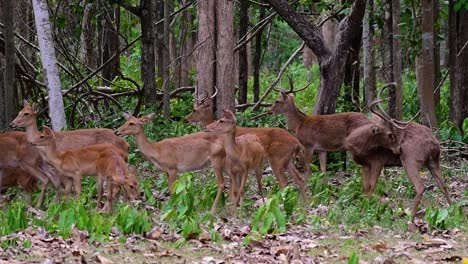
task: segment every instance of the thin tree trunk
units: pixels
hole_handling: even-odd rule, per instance
[[[55,52],[51,26],[49,18],[47,3],[45,0],[32,0],[34,13],[42,64],[44,70],[44,74],[47,85],[48,96],[49,114],[53,129],[59,131],[66,127],[66,122],[64,110],[64,104],[61,89],[60,81]]]
[[[156,66],[157,70],[158,82],[157,87],[162,89],[164,80],[164,23],[161,23],[155,27],[155,34],[156,40],[155,38],[156,61],[157,65]],[[164,18],[164,0],[156,0],[155,9],[155,21],[159,21]]]
[[[85,3],[82,21],[81,26],[81,31],[80,40],[81,50],[80,55],[81,59],[89,68],[94,69],[96,64],[93,45],[94,31],[94,27],[92,24],[92,20],[94,16],[96,10],[95,3]]]
[[[401,55],[400,32],[400,1],[396,0],[392,2],[392,27],[393,33],[392,46],[392,50],[393,54],[392,61],[393,81],[396,83],[396,87],[394,87],[394,100],[393,98],[394,106],[394,111],[389,113],[393,117],[397,119],[402,119],[403,96],[402,87],[402,62]]]
[[[188,56],[193,46],[191,44],[192,40],[191,39],[191,31],[192,18],[191,14],[189,10],[184,10],[182,13],[182,24],[179,38],[181,41],[180,48],[181,52],[180,69],[180,75],[179,82],[176,87],[181,87],[189,85],[189,73],[191,65],[191,60]],[[186,4],[186,0],[182,3]]]
[[[217,61],[216,74],[216,82],[218,90],[217,103],[217,110],[218,116],[222,116],[224,110],[235,111],[234,84],[235,82],[233,73],[234,71],[234,63],[233,65],[234,57],[233,48],[234,44],[233,31],[233,1],[229,0],[219,0],[216,4],[216,14],[218,30],[217,31],[217,49],[216,57]]]
[[[109,12],[102,15],[103,21],[101,24],[103,24],[102,41],[102,63],[108,61],[114,54],[119,54],[120,49],[119,31],[120,17],[120,7],[112,8],[110,5]],[[108,86],[115,77],[118,76],[120,65],[119,59],[119,55],[118,55],[102,69],[102,75],[105,80],[103,80],[103,85]]]
[[[215,50],[216,46],[215,31],[215,19],[213,15],[215,12],[215,1],[198,0],[198,44],[196,65],[197,73],[197,98],[201,99],[208,95],[212,95],[214,91],[215,77]]]
[[[259,93],[260,95],[260,69],[261,65],[262,47],[262,37],[263,29],[262,30],[261,28],[255,37],[255,51],[253,59],[253,88],[254,102],[258,102],[259,98],[260,98]],[[259,21],[263,20],[265,17],[265,8],[261,7],[260,8]]]
[[[460,99],[458,101],[456,106],[458,109],[459,114],[457,115],[459,119],[458,119],[456,123],[460,129],[460,131],[464,132],[462,128],[464,119],[468,117],[468,77],[466,73],[466,69],[468,68],[468,47],[464,47],[468,41],[468,10],[460,10],[459,15],[457,41],[458,50],[457,53],[456,66],[457,74],[456,74],[458,94]]]
[[[439,9],[439,0],[434,0],[433,3],[434,22],[433,27],[434,35],[433,33],[434,39],[433,41],[434,45],[434,87],[438,87],[437,86],[440,80],[440,45],[438,41],[437,41],[440,30]],[[440,102],[440,89],[438,89],[438,90],[434,92],[434,103],[436,107]]]
[[[385,54],[385,58],[382,69],[384,73],[385,83],[391,83],[395,81],[393,67],[394,45],[393,44],[394,37],[393,28],[393,23],[392,0],[384,0],[384,31],[382,34],[384,37]],[[396,107],[396,90],[394,86],[390,86],[388,91],[389,93],[389,112],[390,116],[395,117]]]
[[[171,0],[164,0],[164,39],[166,44],[164,48],[164,54],[163,58],[164,64],[164,72],[163,70],[164,75],[163,80],[164,80],[163,87],[163,104],[164,116],[167,120],[170,116],[170,87],[169,82],[170,60],[170,46],[169,48],[170,40],[169,42],[170,36],[170,26]]]
[[[156,104],[157,99],[157,95],[155,79],[155,66],[154,43],[153,20],[152,4],[152,0],[141,0],[140,6],[141,14],[140,18],[141,22],[141,26],[142,36],[141,40],[142,44],[141,67],[141,77],[143,81],[143,86],[145,97],[145,105],[149,108],[153,108]]]
[[[9,0],[5,0],[3,8],[5,47],[5,65],[2,92],[4,96],[0,96],[0,103],[2,114],[0,126],[0,129],[7,128],[9,123],[13,120],[16,111],[15,106],[15,66],[16,62],[15,53],[14,25],[15,15],[15,1]]]
[[[373,18],[373,0],[369,0],[363,24],[363,67],[364,89],[364,93],[365,103],[368,108],[375,98],[376,83],[375,64],[375,53],[373,47],[373,37],[374,33],[373,26],[374,23]]]
[[[353,35],[345,67],[344,85],[345,93],[345,102],[351,102],[349,110],[352,111],[359,111],[359,93],[360,73],[359,52],[361,44],[362,35],[362,31],[357,34]]]
[[[437,128],[437,122],[435,114],[434,99],[433,90],[434,92],[434,57],[433,50],[434,52],[433,21],[433,4],[432,0],[422,0],[422,52],[421,57],[418,61],[417,67],[420,72],[420,78],[418,86],[419,90],[421,109],[421,114],[422,124],[435,129]]]
[[[457,76],[457,26],[457,22],[456,13],[454,9],[455,0],[449,0],[449,10],[448,43],[448,50],[449,54],[448,58],[450,87],[450,120],[460,128],[461,113],[459,110],[460,100],[461,100],[458,87]]]
[[[238,67],[239,72],[238,79],[238,104],[245,104],[247,101],[247,92],[248,70],[247,45],[244,45],[239,48],[238,53]],[[240,16],[238,32],[239,38],[246,37],[249,21],[248,11],[249,9],[249,1],[241,1],[240,6]]]

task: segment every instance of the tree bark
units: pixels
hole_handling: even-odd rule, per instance
[[[434,87],[437,87],[441,77],[440,72],[441,59],[440,58],[440,45],[438,41],[438,37],[440,30],[441,32],[440,27],[441,25],[439,19],[439,0],[434,0],[433,3],[434,22],[433,27],[434,35],[433,33],[434,39],[433,41],[434,45]],[[440,100],[440,89],[436,90],[438,91],[434,91],[434,103],[436,107],[439,104]]]
[[[288,24],[304,41],[308,47],[312,49],[318,60],[321,74],[321,81],[316,103],[314,109],[314,114],[324,114],[333,113],[336,108],[336,103],[343,80],[343,75],[345,62],[351,43],[351,38],[361,30],[362,19],[365,12],[366,0],[355,0],[352,4],[348,14],[340,23],[333,47],[333,52],[325,46],[323,37],[316,25],[312,24],[302,15],[296,13],[291,7],[286,0],[266,0]]]
[[[373,0],[369,0],[363,24],[363,65],[364,93],[365,103],[368,108],[375,98],[376,83],[375,64],[375,53],[373,47],[374,37],[373,23],[374,25],[373,14]]]
[[[15,53],[15,38],[14,34],[15,6],[15,1],[9,0],[5,0],[3,8],[4,28],[5,48],[5,65],[2,91],[3,95],[1,97],[0,95],[1,117],[0,129],[7,128],[9,123],[12,121],[15,116],[16,111],[15,106],[15,66],[16,62]]]
[[[183,87],[189,85],[189,74],[191,67],[191,56],[189,57],[193,47],[191,36],[192,29],[192,16],[190,10],[184,10],[182,13],[182,22],[179,39],[181,39],[181,54],[180,71],[180,75],[179,82],[176,87]],[[182,3],[186,4],[187,0]]]
[[[170,65],[170,45],[169,47],[170,39],[170,22],[171,4],[172,0],[164,0],[164,41],[165,39],[163,62],[164,60],[164,67],[163,74],[164,72],[163,81],[164,79],[163,86],[163,108],[164,116],[167,120],[170,116],[170,81],[169,77]]]
[[[141,65],[141,77],[143,82],[143,86],[145,97],[145,105],[149,108],[153,108],[156,104],[157,98],[156,94],[157,94],[155,79],[155,66],[154,43],[153,18],[152,5],[152,0],[141,0],[140,6],[140,10],[141,16],[140,15],[142,36],[141,40],[142,44]]]
[[[32,0],[33,6],[37,33],[42,63],[44,71],[44,74],[47,85],[48,97],[49,115],[51,119],[52,129],[59,131],[66,127],[66,122],[64,110],[64,104],[62,95],[59,75],[54,47],[51,25],[49,18],[47,3],[45,0]]]
[[[393,33],[392,44],[392,51],[393,53],[392,58],[392,62],[393,80],[396,84],[396,86],[392,87],[394,92],[393,96],[390,101],[394,103],[394,112],[390,111],[389,114],[394,118],[398,119],[402,119],[403,96],[402,87],[402,62],[401,55],[400,32],[400,27],[401,13],[400,2],[401,1],[397,0],[392,2],[392,29]]]
[[[164,25],[165,24],[161,23],[155,27],[155,46],[157,70],[158,82],[157,87],[162,88],[164,80]],[[156,0],[155,11],[155,21],[159,21],[164,18],[164,0]]]
[[[96,7],[95,3],[85,3],[82,21],[81,26],[81,31],[80,40],[81,50],[80,55],[81,59],[89,68],[94,69],[96,66],[93,44],[94,34],[94,27],[92,24],[92,20],[96,11]]]
[[[464,119],[468,117],[468,77],[466,73],[466,69],[468,68],[468,47],[463,48],[468,41],[468,10],[460,10],[459,15],[457,40],[458,52],[457,50],[456,66],[457,74],[456,72],[457,86],[457,93],[459,97],[456,103],[457,110],[459,113],[457,114],[458,120],[456,120],[456,123],[462,133],[463,133],[463,123]]]
[[[460,128],[461,113],[459,110],[460,100],[460,96],[458,87],[457,76],[457,55],[458,51],[457,46],[457,20],[456,13],[454,9],[455,0],[449,0],[449,10],[448,43],[448,53],[449,51],[448,60],[449,69],[450,91],[450,120]]]
[[[353,35],[351,43],[350,50],[347,57],[345,68],[344,84],[345,90],[345,102],[352,102],[349,106],[349,111],[359,111],[359,96],[360,72],[359,53],[361,45],[362,31],[357,34]]]
[[[260,97],[260,69],[261,65],[262,49],[262,38],[263,28],[259,30],[259,31],[255,37],[255,47],[253,61],[253,88],[254,102],[258,102],[258,101]],[[259,21],[262,21],[265,17],[265,8],[261,7],[259,7],[260,11],[259,17]]]
[[[213,14],[215,14],[215,1],[198,0],[198,45],[196,65],[197,73],[197,98],[200,99],[213,94],[215,82],[215,65],[216,67],[215,56],[216,41],[215,36],[215,18]]]
[[[235,93],[234,84],[235,82],[233,73],[234,71],[234,57],[233,48],[234,44],[233,31],[233,1],[229,0],[220,0],[216,2],[217,34],[217,47],[216,60],[217,64],[216,71],[216,85],[218,89],[217,102],[217,109],[218,117],[222,116],[224,110],[229,110],[233,112],[235,111],[235,99],[234,95]]]
[[[238,65],[239,69],[238,82],[238,103],[243,104],[247,103],[247,91],[248,69],[247,45],[244,44],[239,48],[238,53],[238,60],[239,64]],[[249,21],[248,11],[249,9],[249,1],[241,1],[239,15],[240,13],[238,34],[240,38],[246,37]]]
[[[437,129],[437,122],[435,114],[434,99],[433,90],[434,92],[434,57],[433,50],[434,52],[433,19],[433,4],[432,0],[422,0],[422,52],[421,57],[418,61],[417,67],[420,72],[418,86],[420,99],[422,124],[423,124],[433,129]]]
[[[120,7],[112,8],[112,6],[109,6],[109,14],[103,14],[101,23],[103,32],[102,33],[102,59],[101,63],[108,61],[114,54],[119,54],[120,50],[119,30],[120,20]],[[103,85],[108,86],[110,85],[112,80],[118,75],[120,66],[119,55],[118,55],[102,69],[102,77],[106,80],[103,80]],[[92,49],[91,52],[92,55]]]

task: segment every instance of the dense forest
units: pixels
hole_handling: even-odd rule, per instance
[[[468,260],[468,0],[354,0],[350,1],[280,0],[31,0],[0,0],[0,156],[0,263],[45,262],[150,263],[155,261],[209,263],[239,262],[270,263],[435,263]]]

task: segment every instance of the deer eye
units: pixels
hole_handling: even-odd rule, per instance
[[[131,126],[135,125],[136,124],[132,122],[128,124],[130,125]]]
[[[44,138],[43,134],[42,136],[41,134],[40,138]]]
[[[30,114],[28,113],[24,113],[24,116],[28,116]]]
[[[275,103],[277,103],[277,104],[281,102],[278,100],[276,100]]]
[[[219,120],[220,123],[224,123],[224,120]]]

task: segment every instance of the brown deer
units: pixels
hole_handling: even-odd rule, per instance
[[[256,135],[259,139],[265,150],[267,155],[266,157],[272,168],[273,173],[277,179],[281,187],[285,187],[288,183],[284,171],[287,171],[288,173],[297,184],[301,192],[302,197],[305,197],[306,184],[304,178],[294,165],[294,159],[299,156],[303,155],[303,148],[299,140],[284,129],[280,128],[270,128],[260,127],[256,128],[240,127],[236,127],[236,137],[241,135],[252,134]],[[199,123],[203,129],[214,121],[213,115],[211,109],[212,100],[216,93],[210,97],[206,97],[201,100],[196,100],[193,111],[185,117],[185,122]]]
[[[156,168],[166,173],[168,177],[169,191],[172,193],[177,174],[181,172],[198,170],[208,166],[210,162],[217,178],[218,188],[216,197],[210,212],[214,213],[218,202],[225,185],[223,174],[225,159],[224,147],[222,142],[212,135],[205,132],[201,132],[190,134],[185,136],[165,139],[157,142],[150,142],[144,133],[143,126],[151,122],[154,113],[148,115],[140,118],[135,117],[128,113],[123,113],[127,121],[114,132],[118,135],[133,135],[140,151],[146,159],[152,162]]]
[[[101,152],[96,161],[96,166],[98,177],[98,198],[97,205],[99,206],[102,199],[103,182],[107,182],[107,202],[102,211],[113,212],[113,200],[118,194],[120,188],[124,189],[126,196],[133,200],[137,198],[138,194],[138,186],[135,175],[131,175],[127,167],[125,160],[116,152],[112,149],[107,149]]]
[[[55,132],[56,143],[58,151],[61,151],[77,149],[90,145],[105,143],[112,144],[126,153],[128,153],[129,148],[129,144],[119,137],[115,136],[113,131],[111,129],[95,128],[93,129],[83,129],[59,132]],[[23,105],[23,109],[19,112],[17,116],[9,125],[14,128],[23,127],[26,129],[27,140],[31,141],[39,136],[40,132],[37,127],[37,122],[36,105],[30,106],[28,102],[24,100]]]
[[[304,158],[305,174],[308,178],[311,174],[310,165],[314,152],[318,153],[320,164],[320,168],[322,172],[326,172],[327,152],[334,151],[341,151],[345,150],[345,138],[355,129],[363,125],[370,123],[370,121],[365,114],[355,112],[351,112],[323,115],[307,115],[299,110],[295,105],[293,94],[308,87],[306,86],[295,91],[293,90],[293,81],[290,77],[290,91],[275,89],[281,93],[281,97],[269,108],[269,113],[281,113],[285,115],[288,129],[295,134],[304,147],[305,151]]]
[[[371,179],[369,182],[364,184],[367,188],[368,194],[371,194],[381,172],[383,165],[398,165],[403,166],[409,179],[413,184],[416,191],[416,195],[412,210],[412,216],[415,217],[425,189],[424,183],[419,175],[419,170],[425,165],[436,180],[448,202],[452,203],[446,186],[442,177],[439,160],[440,158],[440,147],[439,142],[432,134],[430,129],[424,126],[411,121],[402,122],[392,119],[383,109],[380,105],[380,94],[389,84],[380,90],[377,96],[377,100],[372,104],[370,108],[372,112],[382,119],[374,124],[354,130],[347,139],[347,145],[357,163],[363,165],[363,174],[364,180]],[[374,126],[378,126],[383,132],[377,135],[372,130]],[[364,144],[362,142],[372,142]],[[378,107],[380,111],[375,108]]]
[[[230,195],[233,202],[233,213],[235,213],[235,208],[239,205],[240,207],[239,201],[243,194],[247,176],[250,171],[254,171],[256,178],[260,195],[264,199],[261,182],[263,171],[263,162],[266,152],[257,136],[253,134],[248,134],[236,137],[236,119],[233,113],[228,110],[224,110],[224,115],[222,118],[206,127],[204,131],[218,135],[223,141],[226,154],[226,170],[230,178],[231,185],[230,188]]]
[[[25,171],[21,169],[16,169],[7,168],[0,170],[1,186],[3,188],[14,187],[18,186],[27,192],[30,193],[37,189],[37,182],[38,182],[37,178],[31,175]]]
[[[109,149],[110,149],[119,154],[123,160],[127,161],[127,153],[111,144],[100,144],[90,145],[82,148],[60,152],[57,149],[55,132],[47,126],[43,126],[43,132],[38,137],[31,141],[31,144],[37,147],[43,159],[50,163],[55,168],[65,184],[65,194],[69,194],[73,184],[75,189],[75,193],[79,196],[81,192],[81,179],[83,175],[93,176],[97,174],[96,162],[101,153]]]
[[[31,175],[36,178],[41,182],[41,193],[37,203],[38,207],[42,205],[48,183],[51,181],[56,189],[60,189],[60,179],[42,159],[38,150],[31,146],[27,140],[25,132],[9,132],[0,134],[0,148],[2,151],[2,155],[0,155],[0,175],[4,169],[20,169],[29,175]],[[5,177],[0,177],[0,188],[2,185],[1,179]]]

